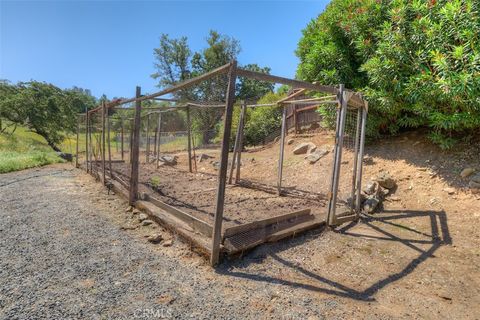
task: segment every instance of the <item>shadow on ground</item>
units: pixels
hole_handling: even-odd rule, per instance
[[[400,272],[391,274],[384,278],[377,281],[364,290],[356,290],[336,281],[324,277],[278,255],[278,253],[294,246],[305,244],[305,241],[289,240],[284,245],[274,246],[268,251],[268,255],[283,266],[314,280],[309,284],[286,280],[269,275],[253,274],[237,270],[248,267],[249,263],[257,263],[259,259],[251,258],[247,255],[242,261],[235,261],[231,263],[225,263],[217,269],[218,273],[228,276],[256,281],[282,285],[297,288],[363,301],[374,301],[377,292],[414,272],[418,266],[430,258],[434,257],[434,253],[442,246],[451,244],[452,240],[449,233],[446,213],[442,211],[390,211],[386,210],[381,215],[371,216],[363,216],[362,220],[366,227],[371,228],[376,235],[367,235],[354,232],[351,228],[357,223],[351,223],[334,231],[348,237],[359,237],[375,239],[381,241],[391,241],[399,243],[417,252],[418,256],[410,261]],[[397,223],[397,219],[414,218],[425,218],[429,218],[431,231],[427,233],[416,230]],[[399,227],[431,239],[426,240],[408,239],[400,237],[372,223],[383,225]],[[418,245],[429,245],[428,249],[422,249]]]

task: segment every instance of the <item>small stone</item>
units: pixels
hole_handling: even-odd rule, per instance
[[[480,183],[476,182],[472,180],[469,183],[469,187],[472,189],[480,189]]]
[[[159,158],[160,162],[161,162],[165,165],[173,166],[177,164],[177,160],[178,158],[177,156],[173,156],[165,155],[160,157]]]
[[[314,147],[310,148],[309,152],[308,150],[309,153],[313,153],[317,150],[317,146],[312,146]]]
[[[290,139],[287,141],[287,145],[290,145],[294,143],[294,139]]]
[[[378,183],[375,181],[370,180],[365,186],[363,191],[364,191],[365,194],[370,195],[374,194],[376,191],[378,187]]]
[[[138,216],[138,218],[139,222],[143,222],[144,220],[148,219],[148,215],[144,213],[140,213]]]
[[[380,202],[380,200],[374,197],[370,197],[366,199],[364,203],[364,211],[367,213],[371,213],[375,211]]]
[[[472,177],[471,180],[472,181],[476,183],[480,184],[480,173],[478,173]]]
[[[400,201],[401,199],[401,198],[396,196],[392,196],[387,199],[390,201]]]
[[[128,206],[126,210],[124,211],[127,212],[132,212],[134,208],[132,206]]]
[[[396,183],[392,176],[388,172],[384,171],[382,171],[377,175],[375,179],[379,184],[381,186],[388,189],[392,189],[395,188],[396,184]]]
[[[142,226],[147,226],[152,224],[154,222],[151,220],[147,219],[142,221]]]
[[[462,178],[465,178],[471,175],[475,172],[475,169],[473,168],[465,168],[460,174]]]
[[[141,212],[141,211],[135,208],[135,209],[132,210],[132,214],[135,215],[142,213]]]
[[[293,151],[293,154],[299,155],[300,154],[305,154],[310,150],[317,147],[316,146],[316,145],[311,142],[306,142],[308,143],[301,143],[296,146]]]
[[[160,234],[156,234],[148,236],[147,240],[150,242],[155,244],[161,242],[163,240],[163,236]]]
[[[456,189],[451,187],[446,187],[448,188],[444,188],[443,191],[444,191],[451,195],[455,193],[456,191]]]
[[[197,158],[198,162],[202,162],[210,158],[214,158],[213,157],[207,154],[203,153],[198,155],[197,154]]]
[[[165,247],[169,247],[173,245],[173,240],[171,239],[164,241],[162,245]]]

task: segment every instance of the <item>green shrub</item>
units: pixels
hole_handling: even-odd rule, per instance
[[[456,134],[480,129],[480,31],[479,2],[473,0],[387,1],[365,0],[333,0],[324,12],[307,26],[299,43],[297,51],[300,61],[297,73],[299,77],[309,81],[317,81],[328,84],[345,83],[347,87],[364,92],[369,101],[370,109],[367,133],[371,138],[385,133],[395,134],[404,128],[429,127],[431,131],[430,138],[444,149],[454,146]]]

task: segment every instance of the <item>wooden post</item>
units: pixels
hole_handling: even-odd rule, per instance
[[[156,167],[158,170],[159,166],[160,153],[161,135],[161,113],[159,112],[158,116],[157,133],[157,141],[158,145],[157,146],[156,163]]]
[[[139,168],[139,146],[141,118],[141,101],[137,100],[135,104],[135,115],[133,129],[132,127],[133,137],[132,149],[131,166],[130,187],[129,194],[129,204],[132,205],[134,204],[137,198],[138,190]],[[141,89],[138,85],[136,88],[136,98],[140,98],[141,94]]]
[[[105,176],[106,174],[106,165],[105,158],[106,154],[105,153],[105,139],[106,137],[105,132],[106,128],[105,123],[106,118],[105,115],[106,111],[105,102],[102,102],[102,110],[101,108],[102,115],[101,120],[102,118],[102,123],[101,150],[102,170],[102,181],[104,185],[106,182]]]
[[[244,128],[246,119],[247,105],[245,101],[242,107],[240,122],[240,127],[241,131],[240,132],[240,136],[239,149],[237,155],[237,159],[236,163],[237,163],[236,177],[235,179],[236,183],[239,182],[240,178],[241,160],[241,155],[243,150],[243,146]]]
[[[87,109],[86,115],[86,119],[85,136],[85,143],[86,161],[86,168],[87,174],[89,171],[89,145],[88,141],[89,137],[89,114]]]
[[[146,161],[147,165],[149,163],[150,155],[150,138],[149,134],[150,128],[149,129],[150,119],[150,115],[149,113],[147,117],[146,132]]]
[[[232,159],[229,176],[228,183],[232,185],[233,173],[237,158],[237,154],[239,146],[240,135],[241,119],[239,119],[239,123],[238,123],[235,141]],[[241,118],[241,113],[240,116]]]
[[[186,107],[187,123],[187,137],[188,141],[187,145],[188,151],[188,156],[189,172],[193,172],[192,169],[192,161],[191,142],[191,130],[190,111],[190,107],[188,106]]]
[[[123,118],[121,118],[121,159],[124,160],[124,127]]]
[[[232,115],[235,96],[235,87],[236,79],[237,63],[234,59],[229,67],[228,78],[228,85],[226,99],[226,107],[224,121],[224,129],[222,142],[221,157],[218,181],[218,187],[216,197],[216,204],[212,240],[212,251],[210,261],[212,266],[216,265],[219,261],[220,250],[220,246],[222,235],[222,226],[224,207],[226,180],[228,165],[229,144],[231,129]]]
[[[338,191],[339,180],[341,165],[341,161],[343,149],[343,144],[345,124],[346,115],[347,107],[347,102],[345,98],[344,90],[344,86],[345,85],[341,84],[339,90],[339,108],[340,106],[339,114],[340,112],[339,118],[338,125],[336,129],[336,143],[334,159],[333,177],[332,186],[329,202],[327,222],[328,226],[334,226],[336,221],[336,215],[335,217],[336,210],[336,206]]]
[[[368,103],[365,102],[366,105],[362,108],[362,119],[359,150],[358,159],[358,165],[357,182],[356,180],[357,185],[356,206],[356,213],[358,217],[360,213],[361,201],[361,191],[363,164],[364,147],[365,141],[365,130],[367,118],[368,107]]]
[[[294,126],[294,130],[295,134],[298,134],[299,130],[298,125],[297,106],[297,105],[294,104],[292,105],[293,109],[293,116]]]
[[[287,108],[282,105],[283,109],[282,120],[281,134],[280,145],[280,151],[278,165],[278,171],[277,184],[278,194],[281,195],[281,189],[282,181],[283,169],[284,149],[284,145],[286,133],[286,118]]]
[[[155,130],[154,137],[154,149],[153,153],[154,161],[157,157],[157,148],[158,132],[158,123],[157,126]]]
[[[90,173],[92,173],[93,169],[93,165],[94,161],[92,161],[92,159],[94,156],[94,147],[92,141],[92,126],[91,122],[92,120],[89,114],[89,124],[88,135],[90,154],[89,158],[90,162]]]
[[[76,154],[75,167],[78,168],[79,166],[79,144],[80,126],[80,117],[81,116],[77,115],[77,128],[76,145]]]
[[[132,163],[133,146],[133,140],[134,124],[134,119],[132,119],[130,129],[130,138],[129,142],[130,156],[130,163]]]
[[[358,154],[359,150],[360,134],[362,118],[362,108],[358,108],[357,117],[357,122],[355,139],[354,154],[354,159],[352,177],[351,199],[351,203],[349,203],[352,213],[355,209],[355,205],[356,201],[355,200],[357,183],[356,185],[357,180],[357,176]]]
[[[108,108],[105,109],[106,113],[107,131],[107,143],[108,157],[110,176],[110,178],[113,179],[112,166],[111,148],[110,127],[110,121],[109,112]]]

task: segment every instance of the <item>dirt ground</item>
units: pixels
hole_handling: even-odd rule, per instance
[[[422,133],[408,133],[367,146],[366,150],[369,160],[365,166],[364,182],[382,170],[390,171],[399,186],[383,205],[379,213],[363,216],[361,222],[342,226],[335,230],[316,230],[289,240],[258,247],[240,259],[225,261],[215,269],[211,269],[205,260],[190,251],[188,246],[157,226],[142,227],[131,214],[125,212],[126,203],[112,196],[89,176],[77,169],[58,180],[49,166],[37,171],[46,176],[15,183],[9,181],[24,179],[28,171],[0,176],[1,207],[0,226],[2,238],[0,276],[0,318],[28,318],[59,314],[75,317],[127,317],[137,310],[164,310],[167,318],[335,319],[480,319],[480,195],[472,194],[459,174],[466,166],[480,170],[479,144],[462,145],[450,152],[443,152],[430,144]],[[56,241],[73,237],[80,246],[83,241],[100,251],[69,252],[66,270],[77,270],[68,263],[80,267],[88,262],[91,271],[64,277],[53,262],[63,258],[61,246],[40,249],[41,257],[52,263],[33,263],[29,253],[38,249],[41,242],[31,241],[47,230]],[[311,186],[318,182],[311,170],[320,170],[302,159],[297,165],[296,178]],[[166,239],[175,239],[172,246],[148,243],[143,236],[159,233]],[[50,273],[53,267],[55,271],[50,285],[35,282],[36,274]],[[122,244],[113,251],[105,249],[105,240]],[[67,290],[69,279],[79,284],[77,291]],[[120,282],[122,290],[107,294],[116,282]],[[89,301],[88,306],[75,305],[76,297]],[[41,199],[39,208],[32,206],[30,198]],[[312,140],[316,137],[295,138],[295,143]],[[445,190],[446,186],[455,188],[453,195]],[[46,218],[56,223],[39,223]],[[138,282],[139,277],[148,277],[148,281]],[[58,205],[68,200],[68,207]],[[76,208],[87,208],[86,213]],[[95,228],[88,223],[93,220]]]

